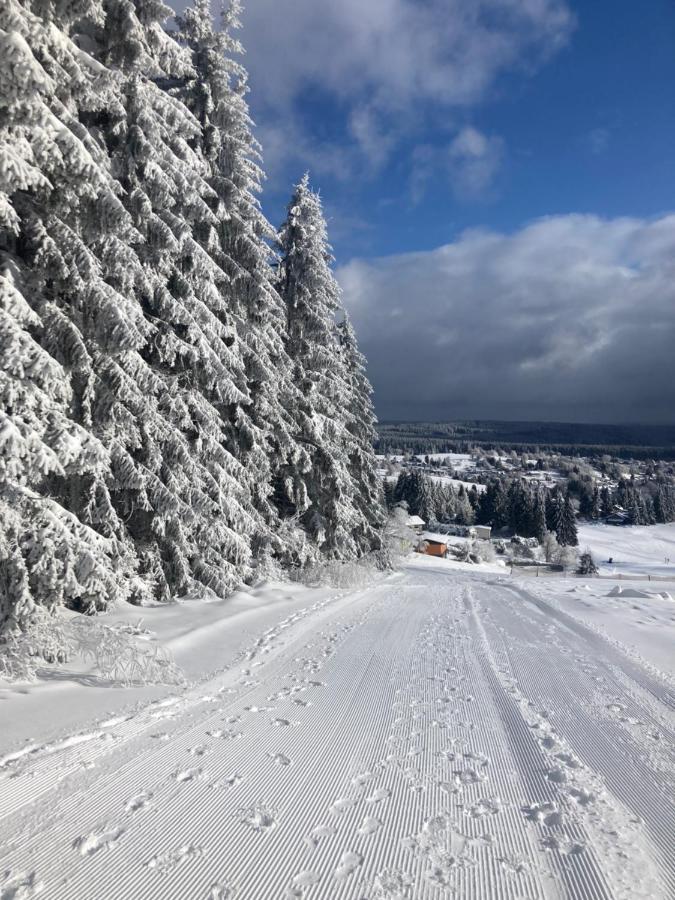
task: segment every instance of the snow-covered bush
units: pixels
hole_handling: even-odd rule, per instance
[[[496,557],[495,549],[490,541],[474,541],[472,544],[472,550],[481,561],[489,563],[494,562]]]
[[[597,575],[599,571],[591,552],[590,548],[587,548],[581,555],[579,558],[579,563],[577,569],[577,574],[585,576]]]
[[[567,545],[565,546],[560,546],[557,551],[553,560],[555,564],[559,565],[566,569],[571,568],[577,564],[578,553],[576,547]]]
[[[383,532],[383,547],[387,552],[394,566],[398,565],[403,558],[412,552],[417,543],[417,534],[408,526],[409,515],[407,510],[403,504],[397,504],[389,513]]]
[[[345,562],[336,560],[315,562],[293,573],[293,579],[307,586],[314,587],[319,587],[323,586],[342,589],[361,588],[373,583],[380,579],[383,571],[380,554],[376,552],[358,560]]]
[[[87,617],[80,617],[71,622],[72,650],[94,667],[96,676],[104,680],[126,685],[144,684],[180,685],[184,683],[184,676],[167,649],[157,644],[137,640],[138,627],[125,625],[113,626],[103,625],[100,621]]]
[[[64,622],[43,607],[37,606],[32,609],[29,622],[24,624],[24,630],[16,629],[5,633],[0,643],[0,678],[9,681],[32,681],[36,679],[38,668],[46,663],[64,663],[74,651],[72,636]]]

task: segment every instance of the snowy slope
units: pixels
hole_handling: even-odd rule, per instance
[[[641,526],[629,527],[600,524],[580,523],[578,528],[580,548],[590,547],[602,572],[608,574],[631,573],[645,575],[669,575],[675,579],[675,523],[650,526]],[[613,564],[607,563],[611,556]]]
[[[669,898],[675,889],[672,837],[675,830],[673,674],[661,676],[537,591],[542,587],[493,573],[463,573],[438,561],[414,560],[403,574],[369,589],[311,605],[262,632],[243,659],[205,682],[62,744],[4,759],[0,764],[0,884],[3,897],[34,896],[39,886],[48,898],[208,898],[338,900],[435,900],[447,897],[514,900],[542,898]],[[565,582],[549,580],[546,590],[563,589]]]

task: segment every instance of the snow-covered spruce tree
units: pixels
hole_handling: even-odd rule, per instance
[[[223,294],[243,359],[247,399],[232,404],[230,413],[232,446],[247,472],[255,510],[260,517],[252,542],[255,556],[272,553],[286,563],[303,563],[311,551],[296,520],[307,512],[309,502],[304,478],[310,467],[310,456],[304,443],[298,440],[298,425],[292,413],[300,404],[300,394],[293,380],[293,368],[282,339],[286,326],[286,310],[273,282],[270,241],[277,237],[262,213],[257,199],[263,178],[260,148],[254,138],[246,98],[248,90],[247,73],[238,58],[244,50],[233,34],[240,26],[240,2],[232,0],[223,12],[221,31],[214,28],[209,0],[198,0],[177,19],[177,38],[189,53],[193,72],[173,92],[185,102],[201,125],[201,149],[209,168],[205,177],[215,196],[213,226],[200,232],[199,238],[229,278]]]
[[[553,499],[554,530],[556,534],[559,545],[562,546],[576,547],[578,543],[576,516],[575,510],[570,495],[558,492]]]
[[[112,165],[124,191],[123,200],[141,239],[135,248],[147,277],[136,294],[147,321],[153,328],[153,339],[142,348],[143,364],[156,380],[157,419],[141,423],[136,435],[123,447],[127,460],[137,465],[153,494],[124,510],[128,528],[141,551],[144,564],[162,575],[166,593],[183,593],[201,583],[223,596],[249,572],[250,540],[255,524],[247,476],[241,463],[231,451],[231,408],[248,399],[241,356],[237,345],[234,321],[225,298],[229,278],[208,248],[219,221],[214,211],[219,199],[206,180],[210,169],[201,151],[201,126],[185,105],[165,88],[193,76],[190,56],[159,25],[172,11],[156,2],[105,0],[106,26],[92,34],[100,58],[117,67],[122,88],[122,116],[101,123]]]
[[[372,400],[373,390],[366,373],[366,359],[359,350],[357,337],[347,314],[338,326],[339,338],[342,351],[342,363],[348,388],[347,429],[352,439],[348,448],[348,467],[355,486],[355,502],[361,513],[360,530],[355,535],[362,553],[368,552],[380,546],[381,541],[380,534],[386,520],[382,482],[377,472],[374,445],[376,434],[375,426],[377,421]],[[437,489],[435,503],[438,512],[440,505]]]
[[[44,7],[32,3],[39,16],[15,0],[7,0],[0,8],[0,308],[0,338],[2,411],[0,463],[0,532],[0,628],[27,627],[36,603],[51,608],[63,602],[86,613],[105,608],[113,596],[124,598],[129,592],[135,563],[133,550],[111,501],[112,454],[93,432],[92,424],[99,374],[115,355],[131,354],[145,340],[141,313],[105,281],[96,249],[105,232],[124,235],[130,227],[107,169],[106,153],[85,126],[88,117],[116,104],[115,85],[108,72],[68,38],[75,19],[101,17],[98,4],[54,3]]]
[[[309,179],[306,175],[295,188],[279,238],[280,256],[278,287],[286,306],[287,326],[287,349],[294,366],[294,380],[302,392],[297,414],[300,437],[307,447],[311,458],[311,470],[304,477],[308,495],[308,506],[302,517],[303,525],[326,557],[338,559],[356,558],[366,550],[373,530],[373,517],[362,508],[363,495],[350,467],[350,453],[355,447],[354,432],[366,427],[353,422],[350,379],[340,347],[335,317],[343,314],[340,291],[331,269],[332,256],[320,199],[309,187]]]

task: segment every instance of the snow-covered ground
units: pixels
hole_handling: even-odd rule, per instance
[[[675,522],[663,525],[627,527],[585,523],[579,525],[579,544],[582,549],[590,547],[602,574],[629,574],[670,576],[675,580]],[[612,557],[613,563],[607,562]]]
[[[664,599],[606,597],[614,583],[598,579],[586,588],[580,579],[533,579],[416,556],[402,572],[358,593],[267,586],[260,597],[241,597],[238,614],[218,624],[228,605],[193,606],[204,627],[189,635],[168,610],[149,610],[146,626],[165,635],[193,683],[139,704],[135,689],[96,688],[63,675],[63,694],[52,690],[48,725],[35,716],[23,735],[15,730],[0,762],[0,897],[90,898],[376,900],[607,898],[664,900],[675,895],[672,836],[675,832],[675,674],[664,643],[628,641],[631,627],[652,616],[665,638],[675,636],[675,605]],[[96,692],[100,717],[66,712],[88,692]],[[41,686],[0,702],[14,714],[41,694]],[[69,717],[58,735],[47,733],[62,712]]]

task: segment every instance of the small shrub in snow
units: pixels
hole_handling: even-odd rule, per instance
[[[553,561],[564,568],[567,569],[571,568],[576,565],[577,559],[577,551],[575,547],[571,546],[560,546],[558,549]]]
[[[472,544],[472,550],[480,560],[482,562],[490,563],[495,561],[496,556],[494,547],[490,541],[477,541]]]
[[[35,681],[38,667],[44,663],[64,663],[73,652],[73,644],[65,625],[59,621],[57,616],[40,607],[32,609],[31,618],[24,631],[15,630],[4,635],[0,645],[0,678],[9,681]]]
[[[299,570],[294,574],[293,579],[309,587],[325,586],[335,588],[345,589],[365,587],[374,582],[381,576],[382,568],[382,561],[380,553],[374,553],[354,562],[329,561],[313,563]]]
[[[126,626],[108,626],[89,618],[81,617],[72,622],[73,645],[76,652],[95,667],[96,673],[101,678],[126,685],[139,684],[154,684],[175,685],[184,683],[184,677],[167,649],[156,644],[138,643],[134,638],[134,629],[129,633]]]
[[[585,576],[597,575],[599,570],[593,558],[591,551],[587,548],[581,555],[579,559],[579,563],[577,569],[577,574]]]

